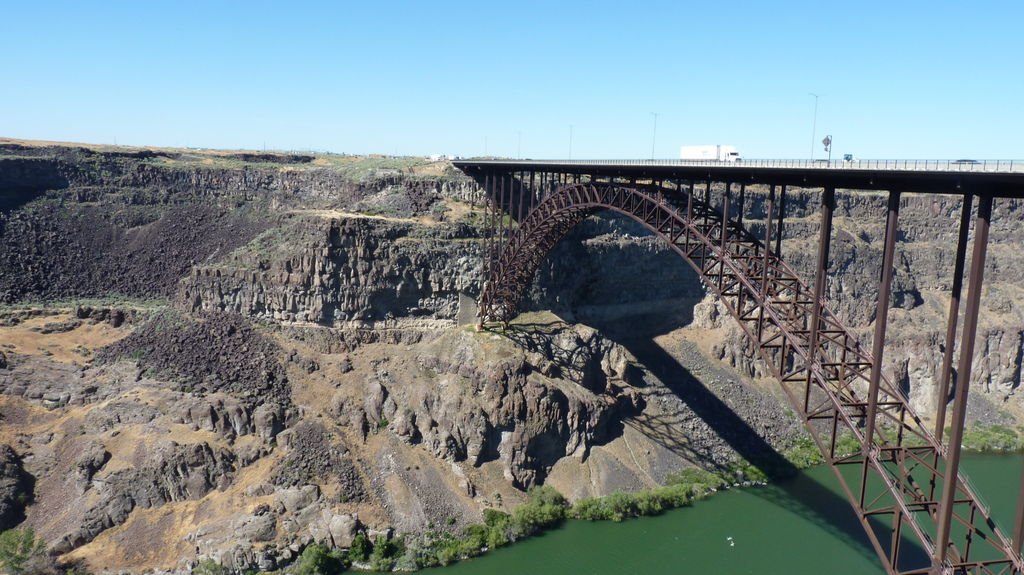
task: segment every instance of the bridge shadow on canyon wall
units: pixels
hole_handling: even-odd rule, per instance
[[[623,423],[639,431],[659,445],[711,472],[730,473],[732,461],[721,456],[721,442],[770,478],[771,487],[753,489],[749,492],[818,526],[874,562],[878,558],[862,526],[834,479],[831,488],[801,472],[771,445],[754,425],[766,429],[762,422],[744,420],[722,397],[735,401],[734,393],[758,396],[738,382],[741,377],[722,368],[709,375],[702,365],[687,366],[692,358],[659,344],[659,337],[692,323],[694,306],[707,294],[697,274],[680,258],[626,217],[603,214],[585,221],[554,247],[539,270],[525,307],[556,310],[570,320],[589,325],[629,351],[643,368],[639,384],[645,400],[676,406],[676,412],[663,410],[655,415],[644,414],[624,418]],[[900,569],[929,565],[929,559],[917,543],[906,535],[901,540]],[[578,350],[549,348],[551,358],[568,378],[588,375],[570,367],[578,364]],[[521,332],[512,338],[534,340],[552,335],[551,324],[520,325]],[[873,518],[870,526],[880,541],[889,542],[891,526]],[[720,440],[719,445],[686,435],[690,430],[709,431]],[[827,562],[827,558],[816,557],[809,549],[808,560]],[[674,396],[673,401],[660,402],[659,394]],[[701,379],[726,392],[714,393]],[[649,378],[655,378],[663,385],[653,385]],[[537,341],[519,341],[536,347]],[[624,242],[631,236],[643,238]]]
[[[770,486],[750,489],[750,493],[827,531],[870,560],[877,561],[877,556],[861,524],[837,485],[832,488],[801,472],[777,450],[749,423],[658,342],[656,338],[684,325],[693,317],[686,313],[622,318],[610,322],[587,316],[585,322],[630,352],[642,366],[642,379],[656,378],[663,386],[640,382],[646,402],[655,401],[658,394],[670,393],[679,399],[691,413],[665,412],[655,416],[627,417],[623,423],[634,428],[663,447],[707,470],[726,475],[734,472],[733,462],[722,457],[712,442],[693,441],[685,435],[684,420],[696,416],[737,455],[769,477]],[[592,382],[593,371],[600,368],[580,362],[580,349],[560,349],[552,344],[552,335],[557,332],[557,324],[519,324],[506,334],[522,346],[535,350],[543,349],[549,352],[549,358],[568,380]],[[914,540],[904,536],[901,545],[901,566],[926,566],[930,560]],[[880,541],[889,541],[890,527],[877,520],[871,520],[872,527]],[[807,560],[821,561],[811,553]]]

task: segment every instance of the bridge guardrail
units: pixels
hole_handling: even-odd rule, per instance
[[[848,160],[769,160],[747,159],[734,162],[698,160],[529,160],[503,159],[480,159],[464,158],[456,161],[484,164],[491,163],[499,164],[515,163],[545,165],[669,167],[678,166],[727,168],[778,168],[834,170],[879,170],[919,172],[1024,173],[1024,160],[888,160],[880,159]]]

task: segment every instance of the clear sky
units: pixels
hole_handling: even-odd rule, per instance
[[[1024,158],[1024,0],[840,1],[557,1],[474,2],[418,1],[92,1],[0,0],[0,136],[119,144],[229,148],[310,149],[352,153],[490,155],[555,158],[569,155],[571,125],[573,158],[650,158],[656,111],[655,156],[676,157],[681,144],[733,144],[748,158],[809,158],[816,100],[809,93],[818,93],[816,140],[832,134],[835,158],[850,152],[862,158]]]

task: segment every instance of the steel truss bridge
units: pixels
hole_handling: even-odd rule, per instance
[[[1011,533],[998,526],[959,466],[993,202],[1002,198],[1024,199],[1024,162],[984,163],[971,162],[815,163],[787,162],[731,163],[664,161],[546,161],[464,160],[453,164],[480,184],[486,213],[484,281],[479,303],[480,323],[510,322],[538,268],[553,246],[587,216],[606,209],[628,216],[662,239],[698,273],[707,287],[725,304],[782,388],[836,476],[886,571],[891,574],[1024,574],[1021,545],[1024,534],[1024,473]],[[900,196],[907,193],[960,195],[962,204],[934,428],[929,428],[910,406],[906,395],[881,372],[899,226]],[[856,335],[829,309],[825,290],[836,189],[882,191],[888,195],[879,293],[870,351],[861,346]],[[787,187],[820,191],[820,222],[814,278],[800,278],[783,259],[782,239],[786,222]],[[743,223],[747,187],[756,185],[767,193],[763,234],[753,234]],[[972,251],[959,343],[957,336],[968,243]],[[861,447],[850,455],[837,450],[837,437],[851,434]],[[943,438],[949,394],[954,396],[949,436]],[[953,378],[954,347],[960,350]]]

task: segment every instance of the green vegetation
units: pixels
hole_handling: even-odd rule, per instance
[[[74,311],[77,307],[110,308],[132,309],[140,311],[149,311],[162,309],[170,306],[170,302],[165,298],[136,298],[121,296],[114,293],[103,297],[89,298],[82,298],[71,300],[41,300],[26,299],[11,303],[0,303],[0,312],[13,312],[37,309],[44,309],[58,311]]]
[[[522,537],[529,536],[558,525],[566,518],[567,503],[564,497],[553,488],[549,486],[532,487],[527,494],[527,501],[515,509],[512,516],[512,524],[516,530],[516,534]]]
[[[980,425],[965,429],[961,444],[965,449],[987,453],[997,453],[1016,452],[1024,450],[1024,434],[1019,430],[1003,425],[984,426]],[[946,438],[950,432],[947,427]]]
[[[213,559],[208,558],[202,560],[193,568],[192,575],[227,575],[227,569],[223,566]]]
[[[326,546],[314,543],[304,549],[293,571],[294,575],[332,575],[343,572],[347,567],[347,557],[341,549],[331,549]]]
[[[570,505],[558,491],[549,486],[532,487],[527,493],[526,501],[509,513],[495,509],[484,509],[482,524],[472,524],[455,531],[432,531],[391,539],[379,537],[373,542],[363,533],[358,534],[347,552],[331,551],[321,546],[312,546],[302,553],[295,575],[332,575],[352,564],[375,571],[412,570],[445,565],[476,556],[556,527],[568,519],[596,521],[622,521],[630,518],[657,515],[668,510],[689,505],[737,482],[762,482],[771,477],[781,477],[781,470],[759,469],[744,460],[717,474],[697,468],[686,468],[669,475],[664,486],[632,493],[618,492],[602,497],[585,497]],[[1004,426],[975,427],[965,434],[964,446],[977,451],[1012,451],[1024,448],[1024,432]],[[785,470],[803,469],[824,463],[824,459],[813,440],[804,436],[781,453],[786,461]],[[860,446],[853,434],[842,434],[836,440],[836,454],[845,455],[858,451]],[[218,573],[204,573],[200,575],[222,575]]]
[[[35,537],[34,531],[30,528],[7,530],[0,534],[0,565],[6,573],[11,575],[38,574],[54,572],[55,568],[50,557],[46,554],[44,541]]]
[[[383,536],[379,536],[373,545],[373,549],[369,558],[370,568],[375,571],[390,571],[394,568],[397,558],[404,553],[404,545],[402,539],[389,539]]]
[[[348,559],[350,563],[361,562],[367,561],[372,551],[372,544],[364,532],[358,532],[348,550]]]
[[[670,475],[665,486],[649,490],[632,493],[616,492],[605,497],[580,499],[571,508],[570,517],[585,520],[604,520],[621,521],[627,518],[644,516],[657,515],[667,510],[688,505],[694,501],[702,499],[728,483],[720,476],[695,468],[680,471]]]

